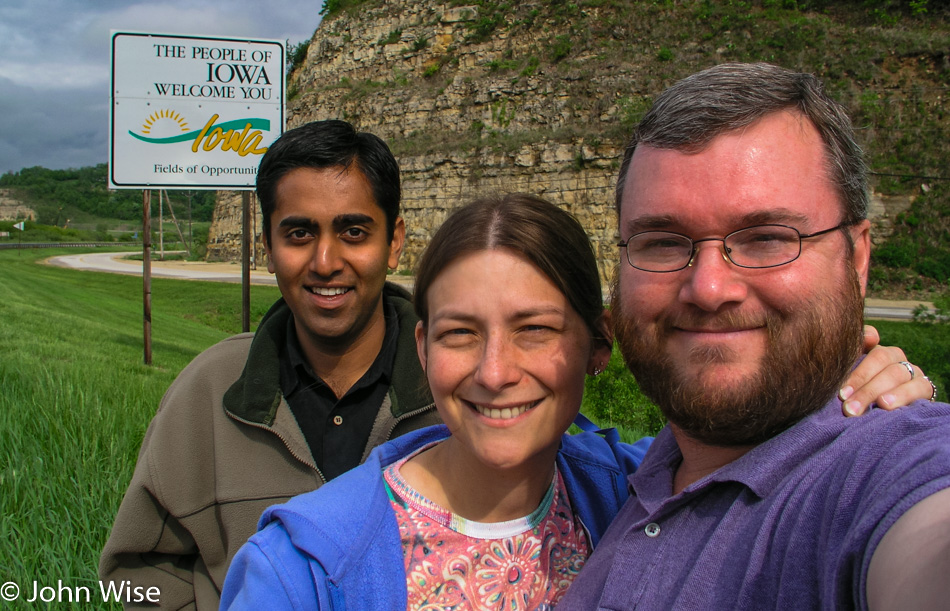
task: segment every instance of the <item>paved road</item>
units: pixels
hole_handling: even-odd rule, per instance
[[[241,265],[234,263],[213,263],[186,261],[158,261],[153,253],[152,266],[152,276],[185,279],[228,282],[241,282]],[[46,261],[50,264],[68,268],[138,275],[142,275],[142,262],[125,258],[131,255],[141,255],[141,250],[131,252],[89,253],[52,257]],[[910,302],[875,299],[866,299],[865,316],[870,319],[912,320],[912,311],[918,304],[923,303],[932,309],[933,305],[926,302]],[[276,285],[275,277],[264,269],[251,270],[251,283]],[[401,284],[411,291],[412,285],[412,278],[405,276],[390,276],[389,280]]]
[[[159,261],[153,252],[152,258],[151,275],[156,277],[240,283],[242,270],[240,264],[226,263],[210,263],[186,261]],[[89,253],[51,257],[46,262],[53,265],[75,269],[137,275],[142,275],[143,269],[142,261],[126,258],[132,255],[141,255],[141,251],[125,252]],[[276,285],[276,278],[266,270],[251,270],[251,283]]]

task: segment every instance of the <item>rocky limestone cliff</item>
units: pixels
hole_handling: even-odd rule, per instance
[[[684,34],[687,26],[676,26],[684,11],[659,11],[624,2],[523,2],[516,4],[484,1],[472,6],[426,1],[418,2],[369,2],[324,19],[310,42],[305,62],[289,77],[288,129],[317,119],[342,118],[387,140],[399,161],[403,180],[403,212],[409,235],[400,268],[412,268],[431,235],[451,209],[480,193],[519,191],[538,194],[561,205],[578,217],[589,233],[606,279],[616,259],[617,232],[612,206],[616,174],[628,134],[650,103],[651,96],[682,76],[713,63],[739,59],[736,46],[751,45],[759,24],[717,31],[714,36]],[[240,195],[221,193],[209,242],[209,259],[235,259],[240,253]],[[890,218],[909,205],[909,197],[875,199],[876,228],[887,232]],[[653,20],[642,25],[622,20],[634,11]],[[663,26],[675,32],[676,47],[665,47]],[[807,57],[784,64],[810,70]]]
[[[35,220],[35,211],[18,200],[9,189],[0,189],[0,220]]]
[[[481,43],[465,42],[478,18],[478,7],[451,7],[423,2],[394,12],[391,5],[323,21],[311,42],[305,66],[292,78],[290,86],[300,92],[288,108],[288,128],[316,119],[343,118],[388,140],[401,165],[403,185],[403,212],[409,233],[401,268],[411,268],[434,231],[449,211],[475,195],[488,192],[520,191],[538,194],[564,205],[586,225],[602,261],[613,260],[615,225],[610,209],[618,159],[623,154],[618,141],[601,142],[563,132],[575,122],[591,122],[590,111],[576,112],[571,108],[568,84],[577,78],[562,79],[538,73],[516,79],[507,74],[494,76],[485,64],[494,58],[526,55],[538,39],[500,35]],[[239,196],[222,195],[208,248],[210,257],[232,259],[239,251]],[[609,122],[618,109],[610,105],[593,120]],[[434,147],[426,145],[435,138],[445,138]]]

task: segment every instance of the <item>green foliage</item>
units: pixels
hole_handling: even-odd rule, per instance
[[[307,56],[310,40],[302,41],[293,45],[288,39],[287,44],[287,73],[289,74],[294,72],[298,67],[302,66]]]
[[[201,224],[193,227],[192,232],[192,250],[190,260],[203,261],[207,253],[207,247],[210,229],[210,224]]]
[[[874,264],[892,267],[912,267],[917,257],[918,249],[917,245],[911,237],[906,235],[899,235],[894,236],[874,251]]]
[[[666,424],[660,409],[641,393],[635,380],[624,363],[616,345],[606,370],[598,377],[588,377],[581,411],[592,420],[605,427],[612,426],[632,432],[633,439],[645,436],[653,436]]]
[[[470,4],[478,5],[478,17],[468,24],[469,34],[466,38],[466,42],[475,43],[483,42],[489,39],[498,28],[506,24],[505,15],[512,11],[511,3],[488,0],[476,0]]]
[[[0,176],[0,188],[12,189],[15,196],[37,212],[37,221],[50,225],[62,226],[69,220],[71,225],[78,223],[88,223],[93,225],[100,219],[117,219],[140,222],[142,217],[142,192],[137,190],[122,190],[112,191],[108,189],[108,164],[99,164],[95,166],[64,170],[52,170],[37,166]],[[192,216],[194,220],[211,221],[215,202],[215,191],[169,191],[179,219],[187,217],[188,194],[191,193]],[[152,196],[152,214],[157,215],[159,206],[157,196]]]
[[[516,107],[515,102],[505,98],[492,103],[491,108],[492,124],[502,129],[507,128],[516,115]]]
[[[482,121],[478,120],[473,120],[469,127],[469,132],[475,135],[476,138],[480,138],[486,126]]]
[[[620,122],[625,134],[631,133],[633,129],[643,117],[649,109],[652,102],[652,98],[642,97],[637,97],[623,96],[618,101],[618,105],[620,112]]]
[[[517,69],[520,65],[520,61],[512,59],[496,59],[498,58],[487,61],[485,65],[488,68],[489,72],[506,71]]]
[[[522,25],[526,27],[532,27],[539,16],[540,16],[541,12],[538,8],[532,8],[528,14],[522,21]]]
[[[914,16],[922,16],[926,14],[927,10],[928,0],[910,0],[909,4],[911,12]]]
[[[321,15],[328,16],[336,13],[340,11],[345,0],[324,0],[320,12]]]
[[[10,237],[1,239],[0,240],[12,242],[16,241],[23,242],[80,242],[103,241],[112,241],[111,236],[107,235],[103,238],[98,237],[97,232],[87,231],[74,228],[65,228],[37,223],[32,221],[24,221],[24,227],[22,231],[14,228],[15,221],[0,221],[0,231],[10,232]]]
[[[342,98],[345,100],[362,98],[372,92],[391,85],[392,82],[385,82],[368,79],[364,81],[355,82],[345,77],[340,80],[340,86],[351,90]]]
[[[428,38],[421,34],[412,44],[411,49],[414,52],[418,52],[423,50],[428,47]]]
[[[931,310],[922,304],[916,307],[913,312],[913,320],[919,323],[942,324],[946,325],[950,323],[950,290],[934,298],[933,301],[934,308]]]
[[[537,70],[540,65],[540,60],[536,55],[530,56],[521,72],[520,71],[520,76],[527,77],[532,76]]]
[[[322,15],[326,18],[330,17],[348,9],[362,5],[367,3],[367,0],[324,0],[319,14]]]
[[[669,61],[673,59],[674,55],[672,50],[668,47],[664,46],[665,47],[661,47],[657,54],[657,59],[660,61]]]
[[[876,267],[882,268],[872,278],[872,289],[876,288],[873,283],[885,281],[893,277],[887,271],[902,270],[945,286],[950,280],[950,184],[942,182],[918,196],[912,203],[910,209],[896,217],[893,234],[881,245],[872,251],[872,270]]]
[[[392,82],[399,86],[404,87],[409,84],[409,73],[394,67],[393,70],[393,77]]]
[[[377,44],[381,46],[398,43],[401,38],[403,30],[400,27],[389,32],[387,36],[380,39]]]
[[[569,35],[563,34],[555,37],[551,44],[550,51],[550,60],[552,63],[556,63],[567,57],[571,52],[573,45],[572,39]]]

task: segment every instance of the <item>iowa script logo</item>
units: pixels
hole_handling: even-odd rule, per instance
[[[267,147],[260,147],[263,137],[262,131],[270,131],[270,121],[262,118],[250,118],[233,120],[216,124],[219,118],[219,114],[213,114],[201,130],[189,130],[188,123],[180,113],[172,110],[161,110],[149,116],[144,123],[141,134],[128,130],[131,136],[145,142],[162,145],[193,141],[191,148],[195,154],[200,150],[211,151],[217,148],[223,151],[232,151],[243,157],[252,154],[260,155],[267,151]],[[170,134],[165,136],[158,136],[158,134]]]

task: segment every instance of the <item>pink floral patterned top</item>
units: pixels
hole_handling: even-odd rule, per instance
[[[562,478],[557,471],[547,494],[535,512],[523,518],[501,523],[481,523],[467,520],[440,507],[417,492],[400,476],[399,469],[414,454],[387,467],[383,473],[400,532],[407,578],[408,610],[479,610],[532,611],[552,609],[560,600],[588,558],[590,549],[586,532],[572,511]]]

